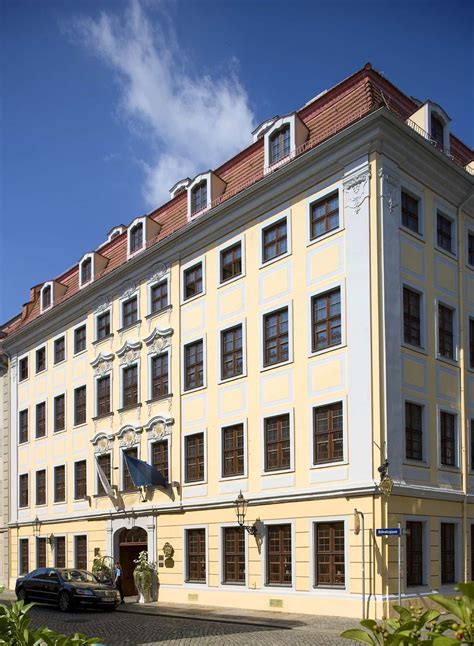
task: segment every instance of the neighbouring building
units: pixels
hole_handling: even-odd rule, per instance
[[[8,539],[9,501],[9,430],[10,408],[10,376],[8,373],[8,359],[6,355],[0,351],[0,585],[8,588],[9,582],[9,562],[8,549],[9,543]]]
[[[132,561],[146,548],[159,574],[159,600],[337,615],[383,615],[398,593],[399,572],[402,598],[428,594],[434,589],[452,590],[455,581],[472,578],[474,534],[474,152],[451,133],[451,119],[437,103],[414,101],[368,65],[291,114],[266,120],[253,132],[253,144],[219,167],[177,182],[166,204],[113,229],[102,244],[61,275],[33,287],[21,314],[3,327],[2,349],[9,356],[10,394],[9,523],[10,587],[21,573],[40,566],[64,565],[91,569],[96,551],[122,560],[127,593],[133,593]],[[170,482],[169,487],[135,487],[125,462],[125,454],[154,465]],[[241,492],[248,505],[243,522],[254,534],[237,524],[235,501]],[[376,536],[376,529],[399,527],[403,530],[398,570],[398,538]]]

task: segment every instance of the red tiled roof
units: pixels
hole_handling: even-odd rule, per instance
[[[404,121],[419,108],[419,104],[407,96],[367,64],[364,68],[344,80],[299,110],[298,114],[309,130],[308,140],[296,153],[301,154],[378,108],[385,107]],[[224,194],[212,203],[211,207],[223,202],[265,176],[263,138],[252,144],[213,171],[227,183]],[[148,215],[162,225],[159,234],[145,246],[150,247],[187,224],[187,195],[183,192]],[[99,248],[101,254],[108,259],[107,267],[94,280],[110,273],[127,261],[127,230]],[[35,298],[24,306],[21,314],[5,324],[1,329],[8,335],[36,319],[40,314],[39,289],[35,289]],[[55,279],[67,288],[63,296],[56,301],[55,305],[69,298],[79,290],[79,269],[77,264]],[[451,153],[454,160],[463,167],[473,159],[473,151],[451,134]]]

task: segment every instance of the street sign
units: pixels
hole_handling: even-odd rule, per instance
[[[380,528],[376,529],[376,535],[377,537],[390,536],[400,536],[401,534],[401,528]]]

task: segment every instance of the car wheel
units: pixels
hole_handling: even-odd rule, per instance
[[[28,600],[27,594],[25,589],[23,587],[19,589],[17,593],[17,597],[18,601],[22,601],[26,603]]]
[[[62,612],[66,612],[70,610],[71,608],[71,600],[69,595],[66,591],[62,591],[59,596],[58,603],[59,601],[59,607]]]

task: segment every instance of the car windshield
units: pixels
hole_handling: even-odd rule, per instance
[[[69,569],[61,572],[63,578],[67,581],[71,582],[92,583],[98,583],[98,579],[91,573],[83,570]]]

